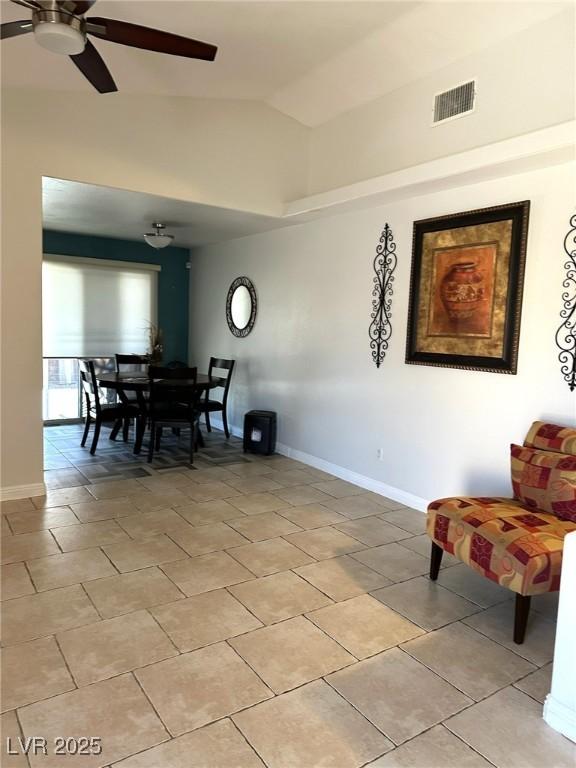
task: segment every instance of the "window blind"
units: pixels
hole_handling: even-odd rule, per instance
[[[105,357],[120,353],[143,353],[147,351],[150,323],[156,323],[157,272],[160,268],[154,265],[138,264],[71,257],[49,256],[43,259],[43,357]]]

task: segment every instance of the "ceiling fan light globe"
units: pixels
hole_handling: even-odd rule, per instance
[[[65,23],[53,22],[40,22],[35,25],[34,30],[36,41],[44,48],[54,53],[65,55],[77,55],[83,52],[85,47],[85,38],[82,32]]]
[[[162,249],[168,246],[173,242],[174,236],[162,233],[147,233],[143,235],[147,244],[156,249]]]

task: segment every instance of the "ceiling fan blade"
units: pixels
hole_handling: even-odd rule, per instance
[[[83,15],[93,6],[96,0],[56,0],[57,4],[59,8],[75,15]]]
[[[97,50],[91,42],[87,40],[85,49],[81,54],[69,56],[70,58],[82,73],[96,89],[100,93],[108,93],[118,91],[117,87],[106,65]]]
[[[31,21],[27,20],[17,21],[5,23],[0,26],[0,39],[5,39],[25,34],[33,31],[33,25]]]
[[[90,16],[87,20],[87,31],[91,34],[104,40],[142,49],[191,58],[213,61],[216,55],[217,47],[210,44],[154,29],[117,20]]]
[[[41,8],[40,3],[35,0],[10,0],[14,3],[22,6],[27,8],[31,10],[40,10]]]

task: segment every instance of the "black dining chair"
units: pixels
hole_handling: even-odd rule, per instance
[[[149,357],[145,355],[129,353],[115,353],[116,373],[142,373],[146,374],[149,364]],[[144,406],[144,402],[148,398],[148,393],[144,392],[139,393],[128,390],[123,392],[125,401],[139,405],[141,411]],[[130,420],[126,419],[123,424],[123,433],[126,440],[129,432]]]
[[[193,464],[193,455],[198,442],[200,412],[198,408],[197,368],[172,368],[149,366],[149,372],[150,384],[149,388],[148,415],[150,426],[150,435],[148,455],[148,462],[152,462],[154,451],[160,449],[163,426],[179,430],[183,427],[190,427],[190,463]]]
[[[205,397],[200,401],[200,408],[205,418],[207,431],[211,433],[210,413],[218,412],[222,412],[222,418],[225,435],[229,438],[230,434],[227,417],[227,403],[231,380],[235,362],[234,360],[211,357],[210,359],[208,375],[211,383],[211,387],[207,388]],[[210,399],[210,395],[213,390],[223,388],[222,400]],[[225,376],[218,375],[218,371],[227,373]]]
[[[116,365],[116,370],[118,373],[131,372],[146,372],[149,364],[149,360],[147,355],[131,354],[116,353],[115,357]]]
[[[94,456],[97,447],[102,424],[113,424],[110,439],[115,439],[123,424],[127,423],[132,418],[136,419],[137,427],[143,428],[143,425],[139,423],[142,417],[139,407],[122,399],[120,403],[107,404],[101,402],[99,389],[96,377],[94,361],[78,359],[80,378],[85,399],[86,408],[85,427],[80,446],[85,447],[92,421],[94,421],[94,432],[90,452]],[[125,443],[128,438],[127,430],[124,430],[123,437]]]

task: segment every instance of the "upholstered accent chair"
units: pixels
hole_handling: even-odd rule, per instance
[[[564,536],[576,529],[576,428],[569,428],[537,421],[531,427],[522,446],[511,445],[511,469],[514,498],[456,497],[435,500],[428,506],[427,532],[432,540],[430,579],[437,580],[444,550],[469,566],[478,573],[516,593],[514,632],[514,642],[520,644],[524,641],[531,596],[559,590]]]

